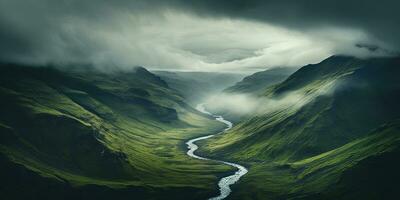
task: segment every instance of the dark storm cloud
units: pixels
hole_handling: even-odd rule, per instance
[[[363,46],[377,46],[388,52],[398,51],[400,47],[400,26],[399,1],[342,0],[332,1],[300,0],[145,0],[83,0],[0,0],[0,60],[16,62],[39,63],[53,62],[63,64],[67,63],[96,62],[101,63],[105,61],[112,63],[118,59],[118,65],[148,64],[155,66],[165,65],[174,66],[186,66],[190,63],[196,63],[200,66],[216,66],[221,63],[227,65],[238,65],[260,67],[262,62],[269,61],[271,57],[259,58],[261,54],[268,54],[267,46],[273,44],[266,44],[261,48],[250,35],[252,31],[243,32],[242,27],[237,27],[238,34],[233,37],[231,33],[235,26],[243,26],[245,21],[269,24],[300,32],[313,38],[316,32],[321,31],[325,35],[332,30],[345,29],[363,30],[369,37],[358,37],[341,31],[334,34],[336,39],[342,37],[346,43],[346,37],[354,37],[348,40],[357,50],[356,44],[366,44]],[[235,19],[235,25],[219,21],[211,26],[207,24],[225,18]],[[247,24],[249,29],[260,27],[260,24]],[[258,35],[257,39],[269,30],[264,28]],[[300,38],[291,46],[305,47],[298,45]],[[340,46],[346,52],[354,50]],[[199,21],[199,30],[193,30]],[[235,45],[227,46],[234,39]],[[293,55],[280,52],[282,56]],[[274,39],[280,44],[282,39]],[[269,48],[275,56],[274,48]],[[186,20],[193,15],[198,17]],[[307,56],[315,53],[310,50]],[[210,31],[219,29],[215,33]],[[311,44],[305,46],[310,49]],[[243,36],[243,41],[238,40]],[[278,61],[273,63],[282,64]]]
[[[379,39],[386,42],[390,46],[399,48],[400,44],[400,14],[399,10],[400,6],[400,1],[396,0],[383,0],[379,1],[373,0],[280,0],[231,0],[233,1],[220,0],[186,1],[182,0],[181,5],[198,13],[203,15],[226,16],[251,19],[258,20],[298,29],[305,29],[332,26],[355,28],[359,28],[364,30]]]
[[[86,24],[105,24],[112,27],[112,21],[115,14],[126,12],[133,12],[149,10],[148,4],[140,1],[133,2],[118,0],[113,1],[99,0],[88,0],[84,1],[72,0],[62,0],[58,1],[48,0],[0,0],[0,60],[29,60],[33,57],[37,59],[38,54],[45,52],[58,51],[51,48],[55,46],[47,45],[50,43],[60,46],[71,55],[78,60],[88,52],[95,50],[87,34],[79,34],[79,38],[75,35],[79,33],[72,33],[73,30],[66,30],[64,25],[70,23],[75,23],[86,22]],[[74,44],[80,43],[80,48],[71,47],[72,42]]]

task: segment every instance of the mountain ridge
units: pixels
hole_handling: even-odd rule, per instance
[[[291,74],[296,71],[296,68],[278,67],[279,68],[275,68],[269,69],[251,74],[251,75],[247,76],[240,81],[238,82],[234,85],[223,90],[225,91],[222,92],[229,93],[257,93],[257,91],[261,90],[285,80]]]
[[[299,169],[307,169],[313,171],[311,166],[303,163],[301,168],[297,168],[295,163],[308,158],[323,156],[326,152],[335,151],[360,139],[367,136],[371,131],[381,125],[400,118],[400,108],[397,103],[400,98],[400,83],[398,77],[400,73],[400,58],[381,58],[361,59],[339,56],[334,56],[317,64],[307,65],[297,71],[280,84],[267,88],[260,98],[274,99],[277,101],[293,93],[300,94],[299,99],[272,112],[268,112],[268,109],[263,109],[265,113],[249,117],[238,124],[232,129],[223,135],[218,136],[214,140],[203,143],[202,153],[225,158],[250,165],[249,173],[239,185],[237,189],[244,191],[249,188],[256,187],[260,196],[268,196],[268,193],[274,191],[279,194],[276,199],[282,198],[291,193],[285,189],[283,185],[290,185],[302,180],[295,172]],[[321,193],[328,186],[333,187],[334,182],[343,172],[324,176],[315,172],[309,175],[315,180],[309,184],[313,186],[305,186],[293,185],[294,196],[305,196],[306,199],[316,193]],[[330,162],[332,169],[340,169],[341,163],[334,159],[328,159],[317,165],[325,165]],[[389,148],[389,142],[384,137],[376,140],[376,144],[382,142],[383,148]],[[390,129],[391,136],[398,140],[397,128]],[[351,186],[342,184],[342,189],[334,189],[336,195]],[[374,155],[379,150],[373,149],[366,153],[366,158]],[[245,198],[244,193],[239,191],[235,198]],[[263,179],[269,183],[262,183],[256,179]],[[255,181],[261,185],[256,186],[250,182]],[[347,166],[351,168],[355,167],[354,163]],[[282,175],[281,180],[274,173]],[[340,156],[351,154],[343,152]],[[373,143],[368,143],[366,147],[373,145]],[[327,88],[326,84],[334,86]],[[392,126],[398,127],[398,123]],[[379,132],[385,132],[382,128]]]

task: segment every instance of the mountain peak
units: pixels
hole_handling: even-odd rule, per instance
[[[133,71],[137,73],[150,73],[145,67],[141,66],[137,66],[133,68]]]
[[[139,76],[145,79],[151,80],[150,81],[155,83],[164,87],[169,87],[167,83],[158,76],[149,71],[144,67],[140,66],[138,66],[134,68],[134,73]]]

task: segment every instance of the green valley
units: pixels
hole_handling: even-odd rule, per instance
[[[232,188],[233,192],[227,199],[378,199],[382,197],[389,200],[398,195],[397,185],[400,145],[400,107],[397,102],[400,98],[399,58],[381,58],[361,59],[345,56],[333,56],[321,62],[302,67],[288,77],[289,69],[269,70],[253,74],[223,91],[223,95],[229,95],[219,105],[209,101],[206,107],[212,111],[232,118],[236,124],[227,132],[214,137],[196,142],[200,147],[197,154],[214,160],[198,160],[186,155],[187,148],[185,142],[197,137],[218,133],[225,125],[188,105],[210,93],[217,93],[217,87],[210,88],[206,84],[219,83],[220,87],[229,85],[237,76],[218,74],[206,74],[209,80],[201,84],[202,73],[197,74],[199,79],[190,79],[191,75],[168,72],[157,72],[161,78],[141,67],[134,68],[129,71],[103,71],[86,66],[60,70],[50,66],[27,66],[2,63],[0,81],[1,174],[4,179],[1,185],[1,195],[12,199],[34,198],[39,199],[83,199],[87,198],[106,199],[124,199],[134,196],[144,199],[206,199],[218,193],[218,179],[233,172],[235,167],[219,162],[227,161],[245,166],[248,171]],[[229,102],[245,94],[254,104],[247,114],[238,116]],[[226,77],[218,82],[215,77]],[[191,90],[194,85],[200,88]]]
[[[400,61],[400,0],[345,0],[327,1],[305,0],[134,0],[0,0],[0,200],[274,200],[400,200]]]
[[[185,153],[185,141],[196,136],[218,132],[223,126],[198,112],[186,104],[181,96],[169,87],[163,80],[142,68],[136,68],[130,72],[117,72],[105,73],[94,70],[62,71],[49,67],[29,67],[4,64],[0,70],[0,106],[2,111],[0,116],[2,177],[1,194],[8,199],[17,199],[30,197],[60,199],[83,198],[89,195],[97,199],[124,198],[134,195],[146,199],[162,199],[164,194],[175,199],[196,198],[202,199],[217,192],[215,186],[219,174],[232,170],[228,167],[214,162],[205,162],[189,158]],[[23,193],[19,193],[20,187],[25,188]],[[49,192],[48,187],[54,188]]]

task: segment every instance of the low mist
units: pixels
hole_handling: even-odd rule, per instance
[[[287,92],[279,95],[272,93],[264,96],[240,93],[223,93],[210,95],[206,101],[206,107],[214,112],[227,113],[236,116],[256,115],[272,113],[284,109],[298,109],[320,96],[325,95],[331,95],[334,91],[339,82],[335,80],[331,80],[321,84],[321,86],[317,88],[308,90],[302,89]]]

